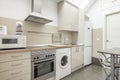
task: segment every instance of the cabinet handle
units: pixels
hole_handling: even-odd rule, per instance
[[[22,57],[24,55],[20,55],[16,56],[10,56],[13,58],[18,57]]]
[[[10,66],[14,67],[15,66],[19,66],[23,64],[21,63],[17,63],[19,64],[13,64]]]
[[[22,73],[22,71],[18,71],[20,72],[11,73],[11,75],[16,75]]]

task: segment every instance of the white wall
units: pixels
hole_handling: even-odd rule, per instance
[[[106,22],[105,24],[106,20],[105,15],[106,17],[106,15],[118,12],[120,12],[120,0],[97,0],[97,1],[89,10],[89,12],[88,10],[86,14],[90,17],[91,24],[92,23],[93,24],[93,28],[95,29],[98,28],[102,28],[103,30],[103,49],[105,49],[106,37],[106,27],[105,29],[106,25],[105,27]],[[101,2],[102,1],[104,2]]]
[[[88,15],[93,26],[93,28],[100,28],[104,26],[104,16],[101,8],[100,1],[101,0],[97,0],[96,2],[87,13],[87,15]]]
[[[89,9],[89,12],[88,10],[86,14],[90,17],[90,21],[92,22],[93,26],[93,28],[101,28],[105,27],[105,15],[120,11],[120,0],[117,0],[113,2],[113,0],[97,0],[95,4]]]
[[[24,17],[28,17],[27,16],[31,11],[31,0],[0,0],[0,17],[5,17],[14,19],[23,20],[26,18]],[[44,15],[48,16],[49,18],[53,19],[53,22],[49,23],[48,25],[58,26],[57,25],[57,3],[53,2],[50,0],[43,0],[43,4],[44,4],[42,8],[45,9],[43,11]]]
[[[43,4],[42,10],[42,14],[46,15],[47,16],[51,19],[55,21],[52,22],[47,24],[49,25],[53,25],[57,26],[58,25],[58,21],[57,10],[57,3],[50,0],[42,0]]]
[[[0,0],[0,15],[1,17],[5,17],[17,19],[24,20],[24,19],[28,14],[31,10],[30,11],[31,4],[30,0]]]

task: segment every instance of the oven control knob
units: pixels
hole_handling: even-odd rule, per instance
[[[36,58],[39,59],[39,57]]]
[[[54,54],[53,55],[54,57]]]
[[[48,56],[51,57],[51,55]]]
[[[34,57],[34,61],[36,58],[37,57]]]
[[[50,57],[50,55],[47,56]]]

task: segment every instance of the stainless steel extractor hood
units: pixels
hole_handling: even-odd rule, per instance
[[[42,1],[40,0],[32,0],[32,10],[30,11],[32,11],[27,17],[25,20],[25,21],[29,21],[38,22],[43,24],[47,23],[52,22],[52,20],[42,14]]]

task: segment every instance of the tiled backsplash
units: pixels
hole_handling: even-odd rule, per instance
[[[58,29],[59,28],[55,26],[43,25],[39,23],[29,22],[25,21],[21,21],[23,24],[23,34],[27,36],[27,44],[29,45],[33,45],[48,44],[52,44],[52,34],[42,34],[38,33],[40,34],[32,33],[27,32],[29,31],[33,31],[47,33],[58,33]],[[8,32],[7,30],[8,34],[9,35],[14,35],[15,33],[15,26],[16,22],[20,21],[18,20],[12,19],[0,17],[0,25],[6,25],[7,27]],[[71,42],[71,32],[59,32],[60,33],[62,34],[61,40],[61,44],[64,44],[64,39],[67,37],[69,41],[70,44]]]

